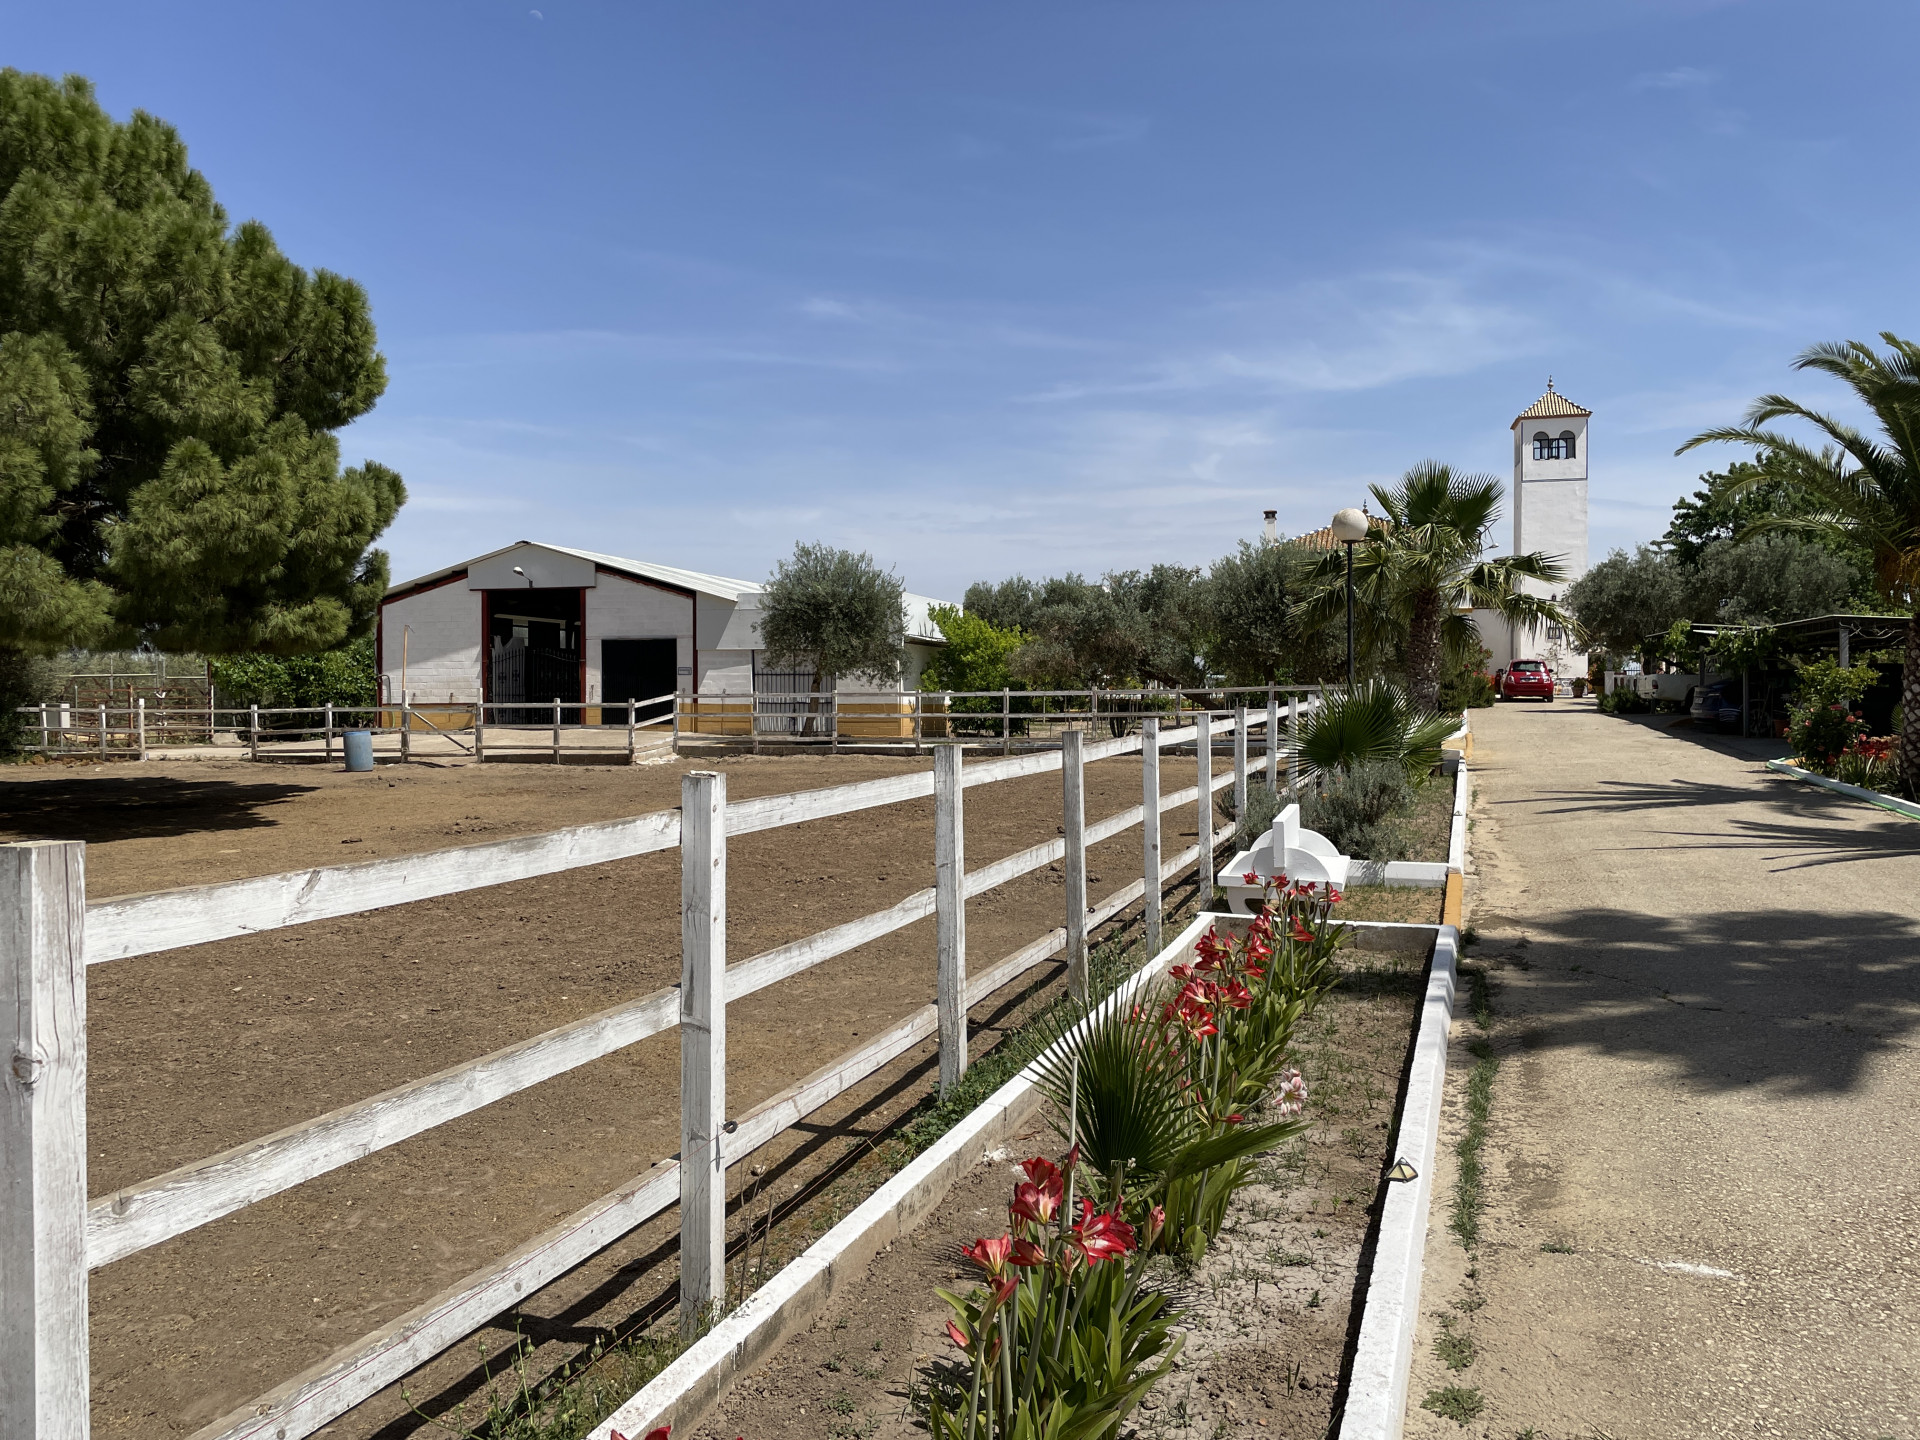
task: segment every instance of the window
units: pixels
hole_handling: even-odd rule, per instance
[[[1550,437],[1545,431],[1537,432],[1533,438],[1533,455],[1536,460],[1576,458],[1576,438],[1573,431],[1563,431],[1558,438]]]

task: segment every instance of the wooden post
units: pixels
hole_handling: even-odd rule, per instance
[[[0,1436],[7,1440],[85,1440],[90,1433],[88,1278],[85,1232],[87,1204],[85,975],[83,953],[84,843],[39,841],[0,846],[0,1007],[7,1049],[0,1085],[0,1169],[5,1199],[0,1210],[0,1402]]]
[[[485,707],[486,702],[483,695],[475,701],[475,725],[474,756],[476,763],[483,761],[484,753]]]
[[[561,759],[561,730],[562,716],[560,699],[556,696],[553,701],[552,720],[552,750],[553,762],[558,765]]]
[[[108,722],[107,707],[105,703],[101,703],[98,707],[98,745],[100,756],[104,759],[108,756]]]
[[[148,758],[146,735],[146,717],[144,696],[136,699],[137,746],[140,762],[146,762]]]
[[[1195,739],[1200,793],[1196,804],[1196,829],[1199,858],[1197,870],[1198,893],[1201,909],[1211,900],[1214,876],[1213,859],[1213,813],[1211,716],[1209,710],[1201,709],[1195,713]]]
[[[259,743],[259,705],[253,702],[250,706],[250,760],[257,762],[259,757],[258,753]]]
[[[683,777],[681,848],[683,956],[680,1002],[681,1078],[680,1322],[683,1335],[692,1335],[725,1299],[725,1228],[726,1172],[723,1137],[726,1109],[726,780],[721,772],[690,772]]]
[[[39,706],[40,712],[41,748],[44,752],[50,744],[49,736],[48,706],[44,701]]]
[[[1063,832],[1065,837],[1066,945],[1068,988],[1075,997],[1084,1001],[1089,992],[1089,962],[1087,940],[1087,872],[1084,801],[1084,735],[1075,729],[1063,733]]]
[[[627,703],[628,712],[627,723],[627,759],[630,766],[635,763],[636,753],[636,723],[637,717],[636,702],[631,696]]]
[[[1289,756],[1286,769],[1289,787],[1294,779],[1299,733],[1300,713],[1306,692],[1296,690],[1290,695],[1288,723],[1288,742]]]
[[[672,727],[671,752],[677,758],[679,754],[679,746],[682,699],[676,682],[676,689],[672,698]]]
[[[1248,743],[1247,732],[1249,712],[1247,707],[1243,705],[1236,708],[1234,746],[1234,812],[1236,826],[1244,825],[1248,800]]]
[[[1089,689],[1089,735],[1097,734],[1098,722],[1098,689]]]
[[[1011,755],[1010,706],[1010,688],[1003,688],[1001,717],[1002,721],[1001,734],[1003,742],[1002,752],[1003,756]]]
[[[1268,698],[1265,734],[1265,754],[1267,783],[1269,790],[1277,796],[1279,789],[1278,753],[1279,749],[1279,723],[1277,691],[1270,686]]]
[[[1162,919],[1159,742],[1159,720],[1155,715],[1142,719],[1143,792],[1143,819],[1142,823],[1144,896],[1143,914],[1148,960],[1157,955],[1161,948]]]
[[[940,1054],[940,1088],[943,1096],[962,1079],[968,1066],[967,1039],[964,819],[961,749],[946,745],[934,753],[937,953],[937,1007]]]
[[[329,700],[324,707],[324,758],[330,762],[333,754],[333,735],[334,727],[333,704]]]
[[[922,753],[924,733],[922,698],[922,692],[916,690],[913,694],[913,734],[914,754],[917,756]]]

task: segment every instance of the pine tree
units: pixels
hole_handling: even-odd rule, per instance
[[[73,645],[152,643],[162,649],[290,654],[332,648],[368,630],[387,579],[386,555],[370,548],[406,498],[399,475],[376,462],[342,470],[335,431],[371,409],[387,383],[364,290],[349,278],[292,264],[258,221],[232,226],[173,128],[138,110],[124,125],[104,112],[84,78],[53,79],[0,69],[0,671],[17,670],[26,653]]]

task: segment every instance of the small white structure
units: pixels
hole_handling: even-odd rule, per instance
[[[1291,803],[1281,810],[1269,831],[1250,849],[1235,856],[1228,868],[1216,875],[1216,883],[1226,896],[1231,911],[1257,914],[1265,890],[1261,884],[1249,884],[1244,877],[1251,872],[1265,878],[1284,875],[1291,882],[1309,882],[1341,888],[1347,885],[1352,859],[1343,855],[1322,834],[1301,827],[1299,804]]]
[[[1589,569],[1588,532],[1589,423],[1592,412],[1556,392],[1550,376],[1546,392],[1512,421],[1514,465],[1511,499],[1514,530],[1512,554],[1540,552],[1559,557],[1566,571],[1565,579],[1552,586],[1523,580],[1522,589],[1556,599]],[[1518,659],[1542,659],[1559,679],[1586,675],[1587,659],[1556,627],[1513,627],[1495,613],[1482,610],[1473,615],[1494,668],[1505,668]]]
[[[699,697],[805,696],[813,686],[810,672],[769,668],[759,642],[760,586],[752,582],[560,546],[524,541],[391,587],[381,603],[376,636],[382,702],[428,706],[518,702],[619,707],[668,695]],[[939,601],[907,594],[908,657],[898,687],[877,692],[871,681],[842,678],[838,694],[891,698],[918,687],[921,671],[944,640],[928,612]]]

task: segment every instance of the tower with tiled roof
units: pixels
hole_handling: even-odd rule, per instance
[[[1512,421],[1514,463],[1511,505],[1513,520],[1513,554],[1541,552],[1558,558],[1566,573],[1564,580],[1552,586],[1523,581],[1527,589],[1558,597],[1588,569],[1588,441],[1591,412],[1556,391],[1550,376],[1546,392]],[[1523,658],[1546,659],[1562,678],[1584,673],[1585,657],[1568,645],[1555,626],[1507,635],[1504,648],[1482,623],[1483,638],[1496,655],[1496,663]]]

